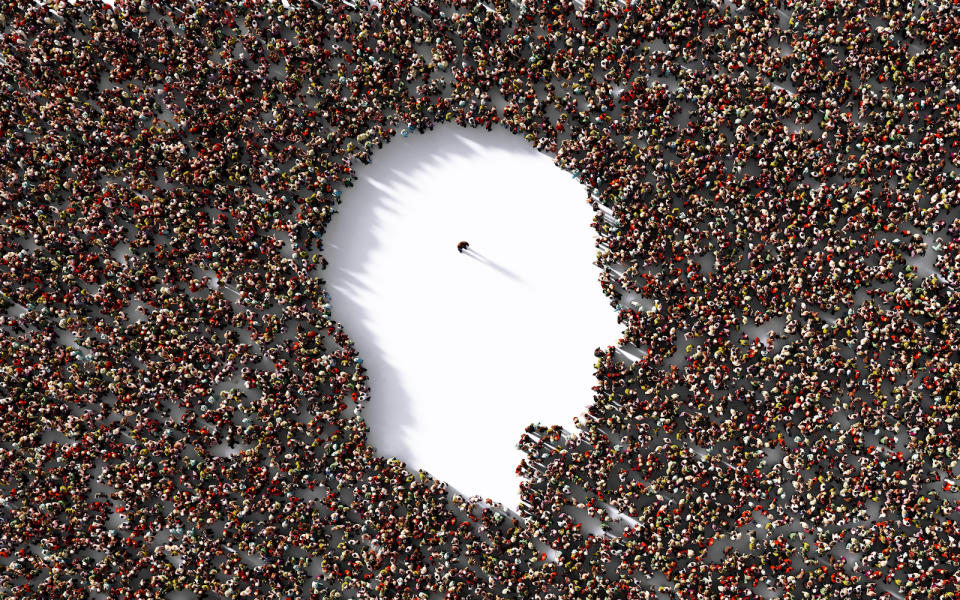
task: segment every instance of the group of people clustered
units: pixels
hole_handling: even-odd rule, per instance
[[[87,599],[223,598],[716,599],[947,599],[958,597],[958,435],[960,319],[957,145],[960,140],[960,12],[947,0],[647,0],[611,2],[290,0],[294,7],[267,0],[118,0],[112,8],[91,0],[43,0],[0,5],[0,303],[0,595],[5,598]],[[523,500],[518,514],[488,499],[469,497],[370,448],[361,408],[378,397],[348,336],[333,319],[324,286],[323,233],[363,164],[383,145],[448,122],[471,127],[507,127],[582,181],[594,206],[602,284],[625,327],[621,346],[598,350],[595,393],[575,432],[535,424],[517,435],[525,457],[517,469]]]

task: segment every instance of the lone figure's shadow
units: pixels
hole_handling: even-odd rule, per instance
[[[521,284],[525,281],[513,271],[492,261],[473,249],[468,247],[462,253],[503,275],[517,283]]]

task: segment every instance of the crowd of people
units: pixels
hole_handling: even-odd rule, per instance
[[[939,600],[958,597],[960,398],[960,179],[956,167],[960,137],[960,12],[947,0],[727,0],[529,1],[145,0],[43,0],[0,4],[0,597],[11,598],[154,600],[181,591],[194,598],[625,599],[727,600],[749,598]],[[597,350],[595,393],[575,432],[535,423],[517,436],[525,457],[517,469],[523,501],[518,514],[490,499],[470,497],[369,447],[362,408],[378,396],[347,333],[334,321],[324,283],[323,235],[364,164],[382,147],[442,124],[510,129],[581,180],[595,209],[601,283],[625,329],[619,346]]]

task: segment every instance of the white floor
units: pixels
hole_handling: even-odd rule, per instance
[[[521,139],[499,128],[491,132],[444,125],[428,133],[396,138],[375,155],[370,165],[359,164],[359,181],[344,193],[343,202],[325,237],[325,255],[331,264],[322,276],[329,282],[334,318],[343,323],[370,372],[371,400],[363,415],[371,428],[371,442],[382,455],[396,457],[443,480],[466,496],[477,494],[516,509],[519,497],[516,468],[523,456],[515,446],[525,427],[532,422],[567,426],[591,403],[595,348],[616,345],[623,331],[597,280],[592,214],[585,188]],[[463,239],[470,243],[469,252],[458,253],[455,245]]]

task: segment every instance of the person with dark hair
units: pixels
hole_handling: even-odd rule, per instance
[[[469,248],[469,243],[465,241],[461,241],[457,244],[457,248],[458,252],[463,253],[465,250]]]

